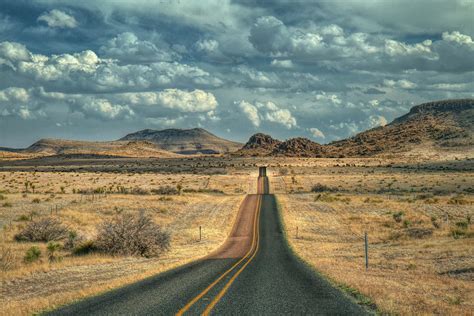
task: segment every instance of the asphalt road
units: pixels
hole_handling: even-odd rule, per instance
[[[248,195],[242,204],[231,234],[222,247],[204,259],[133,284],[53,311],[49,315],[180,315],[214,314],[219,315],[365,315],[364,310],[312,271],[292,254],[287,245],[283,234],[275,197],[268,193],[269,187],[268,178],[261,176],[258,180],[258,194]]]

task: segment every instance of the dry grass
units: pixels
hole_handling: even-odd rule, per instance
[[[383,313],[409,315],[426,315],[430,314],[453,315],[471,315],[474,308],[474,236],[472,224],[465,230],[471,236],[457,239],[452,237],[451,230],[457,227],[456,223],[466,221],[467,215],[474,216],[472,204],[460,205],[449,204],[450,197],[444,197],[434,204],[427,204],[422,200],[410,203],[384,196],[347,194],[339,196],[333,193],[320,195],[316,194],[279,194],[278,199],[282,206],[284,220],[291,245],[302,258],[336,282],[355,289],[370,298]],[[363,235],[368,231],[370,247],[370,268],[365,272]],[[395,219],[399,212],[403,212],[399,223]],[[470,203],[474,202],[472,197],[464,198]],[[298,227],[298,238],[296,238],[296,227]]]
[[[13,267],[3,272],[0,293],[0,315],[24,315],[50,308],[87,296],[130,283],[151,275],[170,269],[204,256],[221,244],[229,232],[243,195],[239,193],[249,189],[248,175],[243,174],[231,177],[224,175],[209,176],[203,175],[112,174],[80,173],[0,173],[2,197],[1,205],[7,201],[10,206],[0,208],[0,222],[3,226],[0,243],[2,249],[12,249]],[[63,260],[48,263],[46,243],[15,242],[13,236],[32,219],[52,216],[59,219],[72,230],[87,239],[95,238],[97,225],[105,219],[111,219],[124,212],[138,213],[143,210],[172,234],[171,249],[159,258],[150,259],[131,257],[117,257],[95,254],[76,256],[65,250],[59,253]],[[73,190],[115,186],[119,184],[129,187],[138,187],[147,190],[166,185],[175,187],[179,183],[183,188],[206,189],[218,188],[229,194],[213,194],[191,193],[168,196],[161,195],[107,194],[86,195],[74,194]],[[26,250],[32,246],[38,246],[42,252],[42,259],[36,263],[28,264],[22,261]],[[199,225],[203,230],[203,241],[198,241]],[[28,184],[28,194],[24,182],[34,183],[35,191]],[[33,203],[33,199],[39,199],[39,203]]]

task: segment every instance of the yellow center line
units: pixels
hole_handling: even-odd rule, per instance
[[[231,272],[242,262],[248,257],[250,256],[253,250],[255,242],[256,236],[255,232],[256,232],[257,215],[259,211],[260,207],[260,196],[257,202],[257,209],[255,213],[254,220],[254,232],[252,238],[252,243],[251,247],[244,257],[242,258],[213,282],[205,289],[190,301],[182,308],[176,313],[176,316],[180,316],[190,309],[190,307],[196,303],[200,299],[205,295],[220,281],[227,275]]]
[[[259,247],[259,231],[257,228],[257,234],[255,250],[250,258],[233,276],[218,294],[213,300],[207,307],[205,310],[202,315],[207,316],[209,315],[212,310],[215,306],[226,293],[232,284],[235,280],[255,257],[258,251]],[[259,213],[260,212],[261,204],[261,200],[262,196],[260,194],[259,196],[259,200],[257,212]],[[259,227],[260,218],[259,216],[257,224],[257,227]]]

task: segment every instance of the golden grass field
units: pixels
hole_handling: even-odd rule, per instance
[[[439,158],[435,161],[372,158],[360,159],[250,158],[185,159],[177,161],[120,161],[117,167],[109,160],[88,166],[85,160],[73,165],[44,166],[3,168],[0,174],[0,250],[11,249],[14,254],[14,267],[0,272],[2,276],[0,291],[0,315],[26,315],[63,304],[150,276],[204,256],[221,244],[229,232],[244,194],[256,192],[257,165],[268,165],[272,193],[276,194],[282,208],[283,217],[290,244],[298,255],[324,274],[350,291],[363,293],[382,313],[408,315],[431,314],[471,315],[474,308],[474,242],[472,222],[461,227],[456,223],[465,222],[473,215],[473,192],[474,174],[470,160],[460,159],[449,163]],[[93,238],[98,224],[123,212],[139,213],[142,209],[172,234],[171,249],[159,258],[116,257],[96,254],[75,256],[66,251],[61,251],[62,261],[49,263],[44,255],[40,262],[28,264],[22,261],[26,250],[33,245],[39,246],[45,255],[46,243],[22,243],[14,241],[13,236],[33,218],[52,216],[59,218],[71,228],[87,238]],[[142,194],[164,186],[178,187],[184,189],[181,195]],[[365,272],[363,238],[364,231],[369,233],[370,253],[370,268]],[[311,188],[316,184],[324,185],[333,192],[312,193]],[[199,225],[203,226],[203,241],[198,241]],[[120,188],[125,188],[134,194],[122,194]],[[393,216],[403,211],[398,222]],[[157,171],[147,171],[150,164]]]
[[[421,315],[473,315],[474,306],[474,230],[471,222],[467,229],[461,230],[464,235],[454,239],[453,232],[458,231],[460,223],[467,223],[474,214],[472,195],[459,196],[455,194],[409,193],[393,195],[389,192],[375,193],[382,188],[387,188],[387,183],[396,192],[410,188],[430,188],[429,192],[450,192],[463,191],[473,184],[473,173],[422,173],[366,176],[349,172],[313,175],[307,170],[303,175],[281,176],[275,172],[270,181],[281,206],[284,222],[290,245],[301,258],[349,292],[361,293],[369,299],[368,304],[374,303],[382,314]],[[291,192],[307,190],[317,182],[339,189],[344,192],[286,194],[285,189]],[[369,239],[369,269],[365,272],[364,235],[367,231]],[[394,220],[403,211],[399,221]]]
[[[85,296],[96,294],[108,289],[123,285],[194,260],[207,254],[221,244],[229,232],[241,201],[250,184],[247,176],[200,176],[188,175],[124,174],[54,173],[14,173],[0,173],[3,189],[11,193],[2,193],[0,204],[0,222],[4,225],[0,245],[1,249],[12,249],[15,257],[14,268],[8,271],[2,271],[2,285],[0,291],[0,315],[23,315],[57,306]],[[170,251],[157,259],[113,257],[99,254],[74,256],[64,251],[62,261],[50,263],[45,257],[38,263],[23,263],[23,257],[27,249],[34,245],[38,245],[45,254],[47,246],[43,243],[22,243],[13,241],[13,235],[29,221],[22,220],[21,215],[35,218],[47,216],[57,217],[78,233],[89,238],[94,236],[98,224],[105,219],[113,217],[122,211],[136,213],[142,210],[152,215],[155,222],[160,224],[171,233],[172,239]],[[229,194],[195,193],[185,193],[178,195],[95,194],[91,195],[75,194],[71,191],[114,185],[118,184],[130,187],[151,188],[164,185],[176,186],[179,182],[184,189],[195,188],[219,189]],[[24,193],[26,180],[35,184],[35,193]],[[202,226],[203,240],[199,242],[199,226]]]

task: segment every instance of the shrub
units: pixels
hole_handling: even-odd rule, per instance
[[[1,205],[4,207],[12,207],[12,203],[8,202],[6,202]]]
[[[25,262],[30,263],[37,261],[40,258],[41,254],[41,250],[36,246],[32,246],[34,247],[29,248],[26,252],[24,259]]]
[[[23,214],[21,215],[18,217],[17,217],[16,221],[29,221],[30,219],[31,218],[27,215]]]
[[[86,240],[79,243],[72,249],[72,253],[75,255],[83,255],[88,254],[97,250],[97,248],[95,245],[94,241],[90,240]]]
[[[66,238],[68,235],[68,230],[58,219],[50,218],[47,218],[33,221],[26,226],[22,231],[15,235],[15,240],[19,241],[42,242],[57,241]]]
[[[32,203],[37,204],[41,203],[40,202],[40,199],[38,198],[36,198],[32,200]]]
[[[59,243],[55,242],[49,242],[47,246],[48,254],[48,258],[50,262],[56,261],[61,258],[59,257],[56,256],[56,252],[60,250],[61,249],[61,245]]]
[[[460,222],[456,222],[455,224],[458,228],[463,229],[467,229],[469,224],[468,221],[458,221]]]
[[[407,235],[412,238],[418,238],[420,239],[425,237],[430,236],[433,234],[433,230],[432,229],[424,228],[410,228],[406,230]]]
[[[393,217],[396,222],[399,223],[402,221],[402,216],[403,218],[404,213],[400,211],[401,212],[395,213],[394,212]]]
[[[104,222],[99,228],[98,235],[96,243],[97,249],[103,252],[115,255],[127,255],[148,257],[157,256],[169,249],[170,241],[170,237],[169,233],[163,231],[161,227],[153,222],[151,217],[144,214],[144,211],[137,215],[124,214],[111,221]]]
[[[7,199],[6,198],[4,195],[0,194],[0,201],[3,200]]]
[[[337,191],[337,190],[328,186],[323,184],[317,183],[318,184],[314,184],[311,189],[311,192],[330,192]]]
[[[456,229],[451,229],[451,236],[456,239],[457,239],[466,235],[466,231],[461,229],[455,228]]]
[[[152,193],[162,195],[178,195],[179,193],[178,189],[171,186],[164,186],[154,189],[151,190]]]
[[[10,248],[6,248],[2,247],[0,250],[0,270],[5,271],[12,269],[15,265],[15,256],[13,252]]]

